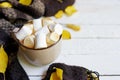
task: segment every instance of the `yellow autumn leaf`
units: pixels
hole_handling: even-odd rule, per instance
[[[79,25],[71,24],[66,24],[67,27],[75,31],[79,31],[80,30],[80,26]]]
[[[3,2],[1,3],[0,4],[0,8],[11,8],[12,6],[12,4],[8,2]]]
[[[71,35],[69,31],[65,30],[63,30],[62,35],[62,39],[71,39]]]
[[[0,48],[0,71],[1,73],[5,73],[7,66],[8,62],[8,58],[7,54],[4,49],[2,45]]]
[[[59,78],[57,76],[56,72],[53,72],[50,77],[50,80],[59,80]]]
[[[19,0],[19,3],[23,5],[29,6],[32,2],[32,0]]]
[[[69,7],[65,8],[65,13],[69,16],[70,16],[76,12],[77,12],[76,8],[73,6],[67,6]]]
[[[55,18],[61,18],[63,16],[64,12],[61,10],[60,10],[55,14]]]
[[[56,68],[56,72],[53,72],[50,77],[50,80],[63,80],[63,70],[59,68]]]
[[[56,68],[56,72],[58,77],[59,77],[60,80],[63,80],[63,70],[59,68]]]

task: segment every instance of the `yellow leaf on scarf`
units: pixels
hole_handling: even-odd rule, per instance
[[[69,31],[65,30],[63,30],[62,35],[62,39],[71,39],[71,35]]]
[[[63,70],[59,68],[56,68],[56,70],[57,76],[61,79],[59,80],[63,80]]]
[[[56,72],[53,72],[50,77],[50,80],[60,80],[57,75]]]
[[[0,71],[1,73],[5,73],[7,66],[8,62],[8,58],[7,54],[4,50],[3,46],[1,46],[0,49]]]
[[[0,8],[11,8],[12,6],[13,5],[8,2],[3,2],[1,3],[0,4]]]
[[[64,12],[61,10],[60,10],[55,14],[55,18],[61,18],[63,16]]]
[[[23,5],[29,6],[32,2],[32,0],[19,0],[19,3]]]
[[[63,70],[59,68],[56,68],[56,72],[53,72],[50,77],[50,80],[63,80]]]

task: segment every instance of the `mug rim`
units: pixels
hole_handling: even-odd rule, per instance
[[[15,39],[19,45],[19,48],[21,46],[28,49],[33,50],[44,50],[50,48],[55,45],[59,42],[61,41],[62,37],[62,35],[60,35],[60,37],[58,41],[53,44],[49,46],[48,47],[35,49],[36,48],[30,48],[25,46],[21,43],[20,42],[15,36],[14,34]]]

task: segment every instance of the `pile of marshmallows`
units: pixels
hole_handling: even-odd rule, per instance
[[[16,37],[22,45],[23,45],[29,48],[37,49],[41,48],[45,48],[56,43],[58,41],[59,41],[60,38],[62,34],[63,30],[62,25],[59,24],[54,22],[54,21],[49,18],[42,18],[38,19],[35,19],[31,22],[29,22],[23,26],[20,30],[15,33],[14,33]]]

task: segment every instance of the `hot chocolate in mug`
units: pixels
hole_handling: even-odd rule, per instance
[[[45,48],[35,49],[30,48],[26,47],[23,45],[19,43],[19,49],[18,54],[22,55],[27,61],[33,65],[38,66],[46,65],[54,61],[55,59],[56,61],[56,59],[59,55],[61,52],[61,41],[62,43],[61,36],[60,38],[57,42],[52,45]]]

